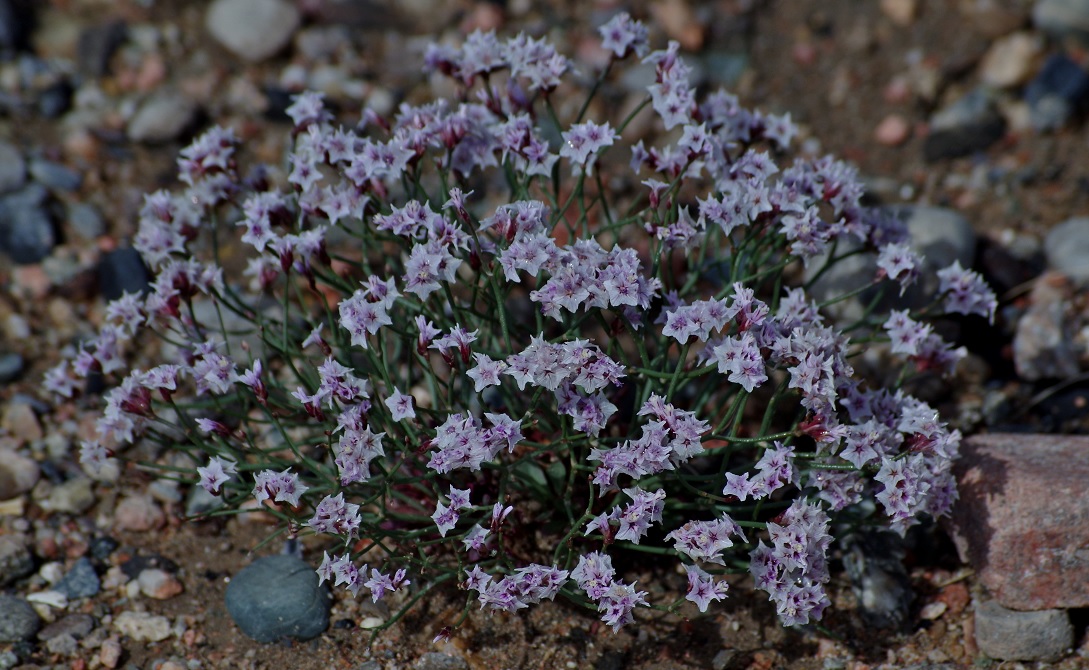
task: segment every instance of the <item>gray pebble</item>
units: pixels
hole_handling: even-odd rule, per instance
[[[38,639],[47,640],[64,635],[70,636],[76,639],[81,639],[89,634],[95,628],[95,620],[90,614],[71,614],[47,625],[38,632]]]
[[[49,255],[57,241],[53,222],[47,210],[39,205],[33,205],[22,199],[7,198],[0,206],[0,246],[16,264],[31,264],[40,262]]]
[[[226,591],[226,605],[230,616],[246,635],[260,642],[272,642],[286,637],[305,641],[319,635],[328,627],[331,598],[327,585],[319,585],[317,573],[309,564],[291,556],[277,555],[260,558],[244,568],[230,581]]]
[[[148,143],[159,143],[168,142],[177,138],[193,124],[198,108],[193,100],[177,91],[164,89],[153,94],[142,103],[128,123],[127,134],[132,141]]]
[[[1089,94],[1089,74],[1074,60],[1063,54],[1053,54],[1047,61],[1025,89],[1025,99],[1029,106],[1030,120],[1037,130],[1053,130],[1064,126],[1073,114],[1085,106],[1086,99]]]
[[[114,53],[125,41],[127,34],[126,24],[118,19],[104,24],[91,26],[84,29],[79,36],[77,44],[77,62],[81,74],[92,79],[102,77],[109,73],[109,64]]]
[[[6,384],[17,379],[23,371],[25,365],[25,361],[21,355],[17,353],[11,352],[10,353],[0,354],[0,384]]]
[[[0,595],[0,642],[16,642],[29,639],[37,633],[41,626],[41,619],[30,604],[23,599],[8,595]]]
[[[68,221],[73,232],[84,241],[92,241],[106,233],[105,222],[100,212],[94,205],[87,203],[72,203],[68,209]]]
[[[139,252],[130,247],[123,247],[104,254],[99,263],[98,270],[99,289],[104,299],[113,300],[122,296],[123,292],[136,293],[143,293],[149,287],[149,273],[141,258]]]
[[[14,146],[6,142],[0,141],[0,193],[5,193],[16,190],[24,184],[26,176],[26,164],[20,151]]]
[[[466,661],[462,658],[438,652],[429,652],[420,657],[413,667],[416,670],[465,670],[469,667]]]
[[[1048,265],[1052,269],[1060,272],[1074,280],[1081,283],[1089,282],[1089,217],[1074,217],[1063,222],[1049,231],[1044,242],[1044,247]]]
[[[983,89],[976,89],[933,115],[929,121],[930,129],[923,146],[924,159],[928,162],[965,156],[984,150],[1005,135],[1005,121],[994,105],[989,92]]]
[[[46,500],[42,501],[42,506],[51,512],[74,514],[82,514],[95,504],[95,497],[90,478],[81,476],[67,481],[53,488]]]
[[[1039,0],[1033,7],[1032,14],[1033,22],[1037,28],[1052,35],[1060,37],[1071,35],[1084,39],[1089,37],[1089,0]]]
[[[301,16],[294,3],[283,0],[216,0],[208,8],[205,21],[206,28],[214,39],[234,54],[250,62],[262,61],[276,54],[287,46],[299,25]]]
[[[1061,658],[1072,646],[1074,639],[1073,627],[1065,610],[1018,611],[1007,609],[994,600],[977,605],[975,616],[975,631],[976,641],[982,653],[991,658],[1003,660],[1037,661],[1052,662]]]
[[[903,540],[891,532],[866,532],[852,534],[842,538],[844,568],[851,581],[853,590],[858,600],[860,614],[867,624],[880,628],[892,628],[901,629],[909,620],[910,607],[914,597],[909,578],[902,562],[904,555]]]
[[[9,650],[9,651],[0,652],[0,670],[9,670],[18,665],[20,661],[18,655]]]
[[[39,158],[35,158],[31,160],[29,168],[30,174],[35,180],[53,189],[60,191],[74,191],[79,189],[82,184],[83,177],[81,173],[68,167],[55,162]]]
[[[55,585],[54,589],[66,595],[70,600],[74,599],[94,596],[100,591],[100,581],[93,565],[87,557],[81,557],[73,566],[63,578]]]
[[[34,559],[23,537],[16,535],[0,535],[0,586],[5,586],[34,572]]]

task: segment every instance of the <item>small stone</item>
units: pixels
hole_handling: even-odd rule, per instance
[[[1039,0],[1033,6],[1032,15],[1033,23],[1038,29],[1060,38],[1069,35],[1077,37],[1083,40],[1089,39],[1089,0]]]
[[[84,76],[94,79],[100,78],[109,73],[110,61],[114,53],[125,41],[127,34],[127,28],[123,21],[115,20],[106,23],[87,27],[82,31],[78,38],[76,63]]]
[[[66,113],[71,107],[73,88],[67,78],[62,78],[40,91],[37,102],[38,110],[42,117],[50,120],[55,119]]]
[[[136,641],[160,642],[170,637],[172,633],[170,620],[164,616],[150,614],[146,612],[125,611],[115,617],[113,621],[113,626],[118,632],[131,638]]]
[[[1085,496],[1085,484],[1089,479],[1089,437],[1034,434],[989,433],[968,438],[961,443],[961,457],[953,466],[960,498],[947,525],[961,559],[975,569],[981,583],[1001,606],[1022,610],[1034,610],[1089,607],[1089,552],[1083,548],[1089,546],[1089,496]]]
[[[226,591],[226,605],[232,619],[246,635],[260,642],[272,642],[285,637],[306,640],[319,636],[328,626],[331,598],[327,585],[319,584],[315,569],[300,559],[286,555],[275,555],[258,559],[241,570],[230,582]]]
[[[20,354],[13,352],[0,354],[0,384],[7,384],[19,378],[24,369],[25,365],[24,358]]]
[[[106,233],[105,222],[100,212],[95,206],[88,203],[73,203],[68,207],[67,218],[73,232],[84,241],[92,241]]]
[[[984,150],[1004,136],[1006,127],[1004,119],[996,109],[988,92],[982,89],[976,89],[935,114],[930,118],[930,132],[924,141],[924,159],[928,162],[965,156]]]
[[[123,650],[119,642],[116,638],[112,637],[105,640],[100,646],[98,658],[102,665],[108,668],[113,669],[119,665],[122,656]]]
[[[945,613],[949,606],[945,602],[939,601],[935,601],[924,606],[920,612],[920,617],[925,620],[935,620],[939,618]]]
[[[70,599],[75,599],[95,596],[100,591],[100,580],[91,561],[86,557],[81,557],[54,588],[63,593]]]
[[[63,593],[56,590],[48,590],[44,591],[40,591],[29,594],[25,599],[30,603],[44,605],[56,609],[65,609],[68,605],[68,597]]]
[[[898,114],[890,114],[883,119],[874,130],[874,139],[879,143],[888,146],[898,146],[904,143],[910,137],[911,131],[911,127],[908,121],[902,116]]]
[[[911,25],[915,21],[918,11],[918,0],[881,0],[880,5],[881,11],[895,24],[899,26],[904,27]]]
[[[76,639],[81,639],[87,636],[95,627],[95,620],[90,614],[70,614],[42,628],[38,635],[39,640],[48,640],[61,635],[68,635]]]
[[[119,548],[120,544],[116,539],[108,536],[97,536],[91,542],[89,548],[90,553],[93,558],[103,561],[107,559]]]
[[[214,39],[234,54],[250,62],[262,61],[276,54],[287,46],[299,25],[301,17],[295,4],[282,0],[216,0],[208,8],[205,19],[205,26]]]
[[[9,197],[0,202],[0,248],[8,254],[16,264],[29,264],[38,263],[49,255],[56,243],[56,234],[51,216],[45,208],[22,198]]]
[[[1073,217],[1050,229],[1044,240],[1044,248],[1049,268],[1059,272],[1079,283],[1089,283],[1089,217]]]
[[[8,595],[0,595],[0,642],[17,642],[30,639],[37,633],[41,626],[41,619],[30,604],[26,600]]]
[[[0,56],[10,58],[15,52],[27,49],[29,45],[28,41],[35,28],[34,3],[23,3],[4,0],[0,4]]]
[[[1025,99],[1029,106],[1029,115],[1032,126],[1039,130],[1053,130],[1064,126],[1073,114],[1084,106],[1089,95],[1089,74],[1075,61],[1063,54],[1053,54],[1047,61],[1025,89]]]
[[[65,634],[50,638],[44,646],[49,653],[64,656],[72,656],[76,654],[79,649],[78,641],[71,635]]]
[[[151,497],[160,502],[168,505],[180,503],[183,497],[176,480],[159,479],[148,485],[148,493]]]
[[[463,658],[439,652],[428,652],[420,657],[413,666],[414,670],[467,670],[468,664]]]
[[[867,624],[880,628],[901,628],[907,623],[909,611],[914,595],[908,575],[903,565],[904,549],[902,539],[890,532],[860,532],[845,536],[842,540],[844,548],[843,562],[857,599],[860,613]]]
[[[121,531],[144,532],[156,529],[162,526],[165,521],[165,515],[157,503],[148,496],[144,495],[134,495],[123,498],[117,505],[114,516],[115,527]]]
[[[155,92],[142,103],[128,124],[127,133],[130,140],[152,144],[167,142],[176,139],[192,125],[198,110],[197,104],[190,98],[177,91],[166,89]]]
[[[95,504],[95,497],[92,486],[92,480],[86,477],[78,476],[54,487],[46,500],[41,501],[41,506],[48,511],[71,514],[82,514]]]
[[[26,403],[16,403],[12,402],[5,408],[0,424],[15,438],[21,443],[27,443],[39,441],[43,436],[41,425],[32,407]]]
[[[984,56],[980,66],[980,78],[986,84],[1001,88],[1008,88],[1024,84],[1032,74],[1042,50],[1042,43],[1038,35],[1027,32],[1016,32],[994,42]]]
[[[1029,297],[1029,306],[1017,321],[1012,347],[1015,368],[1019,376],[1026,381],[1037,381],[1050,378],[1066,379],[1078,374],[1079,369],[1074,340],[1076,319],[1069,312],[1072,290],[1065,276],[1054,273],[1045,273],[1034,280]]]
[[[122,296],[122,292],[141,293],[148,289],[150,276],[139,253],[130,247],[124,247],[110,252],[104,255],[99,263],[98,274],[100,292],[105,300],[113,300]]]
[[[39,158],[33,158],[30,163],[30,175],[37,181],[57,191],[77,191],[82,184],[83,176],[79,172],[61,164]]]
[[[31,490],[40,478],[40,467],[36,461],[12,449],[0,448],[0,500],[8,500]]]
[[[150,598],[161,600],[169,599],[178,595],[184,591],[182,583],[170,573],[160,569],[145,569],[139,575],[137,579],[141,593]]]
[[[1059,660],[1073,646],[1074,632],[1067,612],[1063,610],[1017,611],[1005,608],[993,600],[978,605],[975,614],[975,640],[984,655],[994,659],[1053,662]]]
[[[24,537],[17,535],[0,535],[0,587],[6,586],[21,578],[34,573],[34,560],[26,541]]]
[[[21,152],[14,146],[9,143],[0,141],[0,193],[6,193],[16,190],[24,184],[26,176],[26,165]]]

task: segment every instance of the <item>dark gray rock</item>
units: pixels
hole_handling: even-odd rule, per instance
[[[46,205],[49,195],[45,187],[39,184],[31,184],[26,187],[4,197],[0,202],[0,248],[8,254],[15,263],[22,264],[37,263],[47,257],[56,243],[57,239],[54,223]]]
[[[29,45],[29,40],[32,33],[34,18],[32,11],[35,3],[10,0],[0,0],[0,58],[9,58],[16,52],[26,50]]]
[[[909,577],[902,563],[905,552],[902,538],[890,532],[860,532],[845,536],[841,541],[843,549],[843,563],[858,601],[860,615],[866,623],[875,627],[901,629],[909,620],[910,607],[914,597]]]
[[[18,597],[7,595],[0,595],[0,642],[17,642],[30,639],[37,633],[41,626],[41,619],[29,603]]]
[[[55,119],[66,113],[70,109],[74,91],[72,85],[67,78],[61,78],[40,91],[37,102],[39,114],[46,119]]]
[[[26,166],[24,158],[18,148],[6,142],[0,141],[0,193],[5,193],[13,191],[19,188],[24,184],[26,176]]]
[[[38,632],[38,639],[45,641],[64,635],[70,636],[76,639],[81,639],[90,633],[95,627],[95,620],[90,614],[71,614],[45,626]]]
[[[100,580],[91,561],[85,557],[81,557],[73,566],[63,578],[55,585],[54,589],[64,594],[70,599],[89,597],[96,595],[100,589]]]
[[[124,247],[105,254],[100,261],[98,269],[99,288],[102,295],[106,300],[111,300],[121,297],[123,292],[136,293],[141,293],[148,289],[149,283],[149,274],[138,251],[129,247]]]
[[[33,557],[26,542],[21,536],[13,535],[0,535],[0,586],[5,586],[21,578],[33,574],[35,566]]]
[[[414,665],[414,670],[465,670],[469,667],[466,661],[462,658],[438,652],[429,652],[420,657]]]
[[[83,176],[77,171],[58,163],[40,158],[35,158],[30,161],[29,171],[31,176],[37,181],[57,191],[77,191],[82,184]]]
[[[92,241],[106,233],[105,222],[99,210],[92,204],[79,202],[71,204],[68,208],[68,220],[72,232],[84,241]]]
[[[1027,86],[1025,90],[1025,99],[1029,106],[1030,118],[1033,126],[1038,130],[1053,130],[1064,126],[1072,116],[1084,108],[1089,97],[1089,74],[1076,62],[1064,54],[1055,54],[1050,56],[1038,73]]]
[[[99,560],[105,560],[115,551],[120,547],[120,543],[114,538],[107,536],[98,536],[91,541],[89,549],[92,557]]]
[[[987,601],[977,606],[975,614],[975,635],[980,651],[988,657],[1001,660],[1035,661],[1052,662],[1059,660],[1072,647],[1074,640],[1074,631],[1067,612],[1063,610],[1019,611],[1007,609],[994,601]]]
[[[965,156],[984,150],[1004,136],[1006,126],[1005,121],[994,105],[990,96],[984,89],[976,89],[934,115],[930,120],[930,131],[924,141],[923,149],[924,159],[929,162]]]
[[[284,638],[307,640],[319,635],[328,627],[331,598],[327,585],[319,585],[317,573],[309,564],[291,556],[278,555],[260,558],[244,568],[231,580],[226,591],[226,605],[230,616],[246,635],[260,642],[271,642]]]
[[[6,384],[19,378],[25,367],[25,360],[20,354],[12,352],[0,355],[0,384]]]
[[[100,78],[109,73],[109,64],[114,53],[124,42],[127,36],[127,29],[124,21],[115,20],[106,23],[85,28],[79,36],[77,46],[77,63],[81,74],[90,78]]]

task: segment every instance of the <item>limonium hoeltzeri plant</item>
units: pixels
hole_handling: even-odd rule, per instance
[[[425,69],[452,78],[457,99],[402,106],[389,119],[365,109],[357,127],[339,125],[318,94],[302,93],[287,111],[294,123],[285,164],[240,176],[233,131],[214,127],[182,151],[178,164],[183,190],[146,195],[134,244],[156,276],[148,291],[109,302],[101,331],[46,376],[48,391],[71,398],[88,374],[103,375],[109,386],[96,438],[81,445],[82,464],[93,471],[141,440],[162,439],[177,478],[199,485],[223,503],[210,514],[233,514],[257,504],[292,536],[320,535],[326,550],[317,575],[361,597],[388,598],[399,614],[439,584],[457,585],[484,609],[514,611],[559,596],[592,608],[615,630],[632,621],[635,608],[680,609],[685,601],[659,602],[613,567],[613,556],[638,551],[684,566],[688,599],[701,611],[727,596],[727,575],[749,573],[788,626],[820,619],[826,607],[831,514],[864,515],[901,533],[921,518],[945,515],[957,496],[950,468],[961,437],[902,386],[917,370],[951,371],[965,352],[942,341],[928,321],[943,311],[994,317],[995,297],[977,274],[955,265],[939,272],[940,289],[928,305],[879,314],[877,308],[917,279],[920,265],[902,222],[859,204],[863,190],[852,167],[830,157],[788,156],[796,128],[789,117],[746,110],[725,90],[698,99],[676,44],[650,52],[645,26],[621,13],[599,29],[611,62],[591,85],[544,39],[475,32],[460,47],[432,46]],[[624,118],[589,118],[616,65],[639,58],[656,70],[645,101]],[[843,257],[874,252],[877,271],[848,293],[817,303],[810,288]],[[864,348],[882,345],[903,364],[888,388],[856,378],[851,362]],[[129,371],[126,358],[147,332],[163,338],[165,363]],[[669,143],[623,145],[620,135],[639,114]],[[863,317],[836,326],[825,307],[854,299]],[[230,276],[218,262],[241,249],[252,254],[242,276]]]

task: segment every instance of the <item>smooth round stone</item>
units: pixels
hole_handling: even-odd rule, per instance
[[[4,586],[13,582],[34,572],[34,559],[24,538],[16,535],[0,535],[0,586]]]
[[[25,366],[25,360],[20,354],[13,352],[0,355],[0,384],[6,384],[18,378],[22,372]]]
[[[3,229],[3,248],[17,264],[31,264],[40,262],[50,254],[57,240],[54,224],[48,212],[40,206],[22,206],[28,204],[20,200],[10,201],[4,203],[3,211],[0,215],[0,225]]]
[[[226,591],[226,605],[230,616],[246,635],[259,642],[272,642],[286,637],[301,640],[308,640],[321,634],[328,627],[331,598],[327,585],[320,585],[314,568],[300,559],[285,554],[260,558],[241,570],[230,582]]]
[[[127,129],[128,137],[134,141],[154,144],[168,142],[177,138],[192,124],[197,112],[197,105],[192,99],[176,91],[162,90],[149,97],[139,108],[129,122]]]
[[[121,297],[124,292],[135,293],[141,293],[148,289],[149,283],[149,274],[138,251],[130,247],[123,247],[112,251],[105,254],[100,261],[98,269],[99,288],[104,299],[111,300]]]
[[[30,491],[38,481],[41,475],[41,469],[38,463],[32,459],[12,449],[0,449],[0,500],[7,500]]]
[[[1089,0],[1039,0],[1033,7],[1032,14],[1033,22],[1038,29],[1056,36],[1073,35],[1083,39],[1089,36]]]
[[[214,39],[230,51],[247,61],[258,62],[274,55],[287,46],[300,22],[300,13],[294,4],[283,0],[215,0],[208,9],[205,19],[206,28]]]
[[[35,157],[30,163],[29,170],[31,176],[37,181],[53,189],[64,191],[74,191],[79,189],[82,184],[83,178],[81,173],[73,169],[58,163]]]
[[[7,595],[0,595],[0,642],[17,642],[31,638],[37,633],[41,626],[41,619],[30,604],[23,599]]]
[[[1045,253],[1049,267],[1062,273],[1078,282],[1089,282],[1089,217],[1074,217],[1063,222],[1049,231],[1044,242]]]
[[[26,166],[24,158],[17,148],[6,142],[0,142],[0,193],[10,192],[22,186],[26,177]]]

